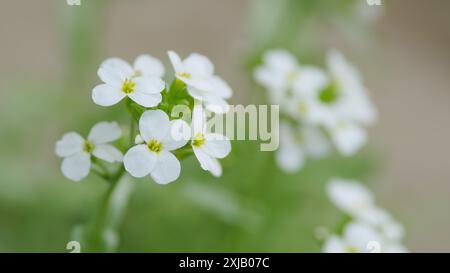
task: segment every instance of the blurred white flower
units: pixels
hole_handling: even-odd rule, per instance
[[[221,176],[222,172],[222,168],[218,159],[221,159],[227,156],[231,150],[231,144],[229,139],[225,136],[214,133],[208,133],[206,119],[201,105],[194,106],[192,123],[191,127],[192,131],[192,136],[191,144],[193,151],[201,166],[205,170],[210,172],[217,177]]]
[[[342,236],[334,235],[330,236],[325,242],[322,251],[326,253],[358,253],[381,252],[382,246],[382,239],[379,235],[377,231],[367,224],[358,222],[350,222],[345,228]]]
[[[299,74],[300,67],[295,56],[294,56],[289,52],[285,50],[281,49],[274,49],[266,52],[262,57],[263,65],[255,69],[254,73],[254,77],[257,82],[262,85],[266,88],[271,91],[283,93],[292,87],[294,81]]]
[[[371,211],[374,206],[374,198],[371,192],[364,186],[356,181],[352,180],[348,180],[335,178],[328,183],[326,188],[328,197],[332,201],[334,205],[342,211],[350,216],[357,218],[366,213]]]
[[[254,76],[256,81],[268,89],[269,102],[280,105],[280,110],[293,120],[299,122],[299,126],[322,127],[329,133],[330,137],[340,154],[347,156],[355,154],[367,141],[367,134],[364,127],[372,124],[376,119],[376,111],[370,101],[365,88],[356,69],[346,61],[342,54],[334,50],[330,51],[327,57],[328,72],[315,67],[306,65],[300,65],[292,54],[285,50],[278,49],[267,51],[263,56],[263,64],[255,69]]]
[[[387,239],[375,228],[367,223],[359,222],[351,222],[345,226],[342,236],[336,235],[332,235],[327,238],[323,246],[322,252],[329,253],[405,253],[409,251],[399,242]]]
[[[385,210],[376,205],[372,193],[364,186],[356,181],[340,179],[332,179],[327,186],[327,192],[328,196],[335,206],[359,223],[359,227],[370,227],[371,230],[377,233],[378,241],[381,245],[380,248],[382,252],[407,252],[407,249],[400,243],[404,236],[404,227],[399,223]],[[331,249],[336,248],[344,242],[348,242],[350,239],[349,235],[344,232],[343,238],[330,237],[325,245],[325,249]]]
[[[305,126],[301,129],[293,128],[289,123],[282,122],[280,125],[280,146],[276,154],[276,161],[280,168],[288,172],[295,172],[301,169],[303,166],[307,157],[318,158],[322,157],[329,153],[331,147],[329,142],[325,136],[320,130],[319,128],[309,126]]]
[[[377,228],[385,239],[392,241],[398,241],[404,239],[404,227],[399,223],[385,210],[375,205],[365,210],[360,212],[356,217],[361,221],[365,222]]]
[[[62,173],[69,179],[75,181],[80,181],[88,175],[91,167],[91,156],[104,160],[111,163],[122,161],[122,153],[116,148],[108,143],[119,139],[121,135],[121,130],[116,122],[100,122],[92,128],[86,140],[77,133],[73,132],[66,133],[56,144],[55,149],[56,154],[64,159],[61,166]]]
[[[112,58],[108,59],[102,63],[98,71],[98,75],[104,83],[96,86],[92,91],[92,98],[95,103],[101,106],[111,106],[116,104],[124,98],[128,97],[139,105],[146,107],[153,107],[159,104],[162,98],[161,93],[165,87],[165,83],[160,78],[164,73],[164,68],[160,61],[148,55],[141,55],[135,61],[133,67],[124,60],[117,58]]]
[[[340,120],[336,120],[330,123],[324,125],[326,129],[327,129],[331,136],[331,138],[340,154],[345,156],[349,156],[355,154],[360,148],[366,144],[368,138],[367,133],[363,128],[351,123]]]
[[[329,74],[328,80],[319,88],[315,89],[317,94],[306,96],[308,108],[306,117],[310,123],[322,125],[330,132],[332,139],[340,153],[344,155],[352,155],[367,142],[367,136],[363,126],[367,126],[374,123],[377,115],[374,107],[370,101],[365,88],[356,69],[347,62],[341,53],[334,51],[329,52],[327,59]]]
[[[170,121],[166,113],[160,110],[148,110],[142,114],[139,123],[140,139],[138,139],[138,143],[142,140],[144,143],[135,146],[128,150],[124,157],[124,165],[126,170],[134,177],[143,177],[150,174],[154,181],[160,184],[166,184],[174,181],[179,177],[181,168],[179,160],[171,152],[184,146],[189,139],[183,135],[184,131],[177,131],[173,128],[187,128],[188,126],[183,120],[176,120]]]
[[[310,118],[312,122],[324,123],[326,124],[341,120],[346,122],[364,125],[370,125],[375,122],[377,115],[374,107],[371,103],[369,99],[367,90],[362,83],[359,73],[352,65],[348,63],[340,52],[331,49],[327,56],[327,63],[329,76],[326,83],[318,89],[318,93],[314,97],[314,104]]]
[[[311,93],[311,91],[320,87],[326,79],[326,74],[316,67],[305,65],[300,65],[297,61],[296,57],[289,52],[282,49],[274,49],[266,52],[263,56],[263,64],[255,69],[254,73],[254,77],[256,81],[267,89],[269,97],[271,103],[278,104],[284,108],[285,106],[289,108],[289,106],[294,96],[300,94],[301,97],[306,93]],[[298,109],[301,113],[301,107],[294,110],[295,112],[293,116],[295,118],[299,116]],[[281,109],[284,110],[291,110],[289,109]]]
[[[224,80],[218,76],[214,74],[214,66],[208,58],[200,54],[194,53],[190,54],[186,59],[182,60],[177,53],[169,50],[168,55],[175,71],[175,74],[178,79],[185,83],[189,94],[195,99],[202,101],[208,110],[217,113],[224,113],[228,111],[229,106],[226,100],[232,96],[232,90]]]

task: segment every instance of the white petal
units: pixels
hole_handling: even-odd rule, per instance
[[[227,156],[231,151],[231,145],[230,140],[226,137],[222,135],[218,134],[206,134],[205,137],[206,140],[204,146],[202,147],[204,151],[205,152],[211,156],[217,158],[223,158]]]
[[[364,129],[360,128],[360,127],[349,124],[336,124],[331,130],[332,138],[337,148],[342,155],[349,156],[355,154],[367,141],[367,134]]]
[[[72,132],[68,132],[70,133],[66,133],[56,144],[55,147],[55,151],[57,155],[61,157],[65,157],[70,156],[82,151],[83,147],[84,140],[78,133]]]
[[[311,157],[316,158],[321,158],[330,153],[331,151],[331,146],[330,142],[325,135],[319,128],[313,127],[305,127],[302,132],[304,139],[304,145],[307,152]]]
[[[125,61],[119,58],[111,58],[104,61],[101,65],[98,71],[98,75],[102,81],[116,87],[120,87],[123,81],[127,78],[131,77],[133,74],[133,70],[131,66]]]
[[[402,240],[404,236],[405,233],[404,228],[401,224],[391,219],[390,221],[386,221],[385,223],[381,225],[381,227],[383,234],[390,240],[394,240],[392,241],[398,240]]]
[[[317,92],[325,88],[329,81],[329,80],[325,72],[320,69],[313,67],[302,67],[299,72],[299,76],[294,80],[293,87],[294,91],[298,95],[309,94],[307,95],[317,94]]]
[[[339,109],[342,116],[347,119],[365,125],[372,125],[377,119],[377,112],[375,108],[371,102],[366,90],[364,86],[361,85],[357,86],[350,86],[342,87],[342,89],[348,91],[347,93],[352,93],[350,94],[346,94],[345,99],[345,103],[342,103],[342,107]]]
[[[190,96],[191,96],[195,99],[200,100],[204,100],[204,98],[208,92],[202,90],[190,85],[188,85],[187,88],[187,90]]]
[[[357,210],[353,216],[353,217],[360,221],[370,224],[370,225],[380,227],[384,232],[384,227],[387,226],[393,220],[390,214],[385,210],[376,206],[376,205],[372,204],[372,205],[362,209]]]
[[[164,67],[160,60],[149,55],[141,55],[136,58],[136,59],[134,63],[134,70],[144,76],[154,76],[160,78],[164,75]]]
[[[165,83],[161,79],[154,77],[139,77],[133,80],[136,85],[133,92],[128,95],[131,99],[140,105],[147,107],[153,107],[157,105],[161,102],[162,97],[160,93],[165,87]]]
[[[181,59],[178,54],[173,51],[168,51],[168,55],[174,69],[176,73],[182,73],[184,72],[184,68],[183,63]]]
[[[183,62],[185,68],[188,72],[189,73],[193,75],[207,78],[208,77],[212,76],[214,72],[214,66],[210,60],[206,57],[200,54],[196,53],[191,53]]]
[[[330,181],[327,185],[327,192],[328,196],[335,206],[342,210],[344,212],[353,216],[359,215],[363,210],[368,210],[372,208],[374,203],[374,198],[371,192],[364,186],[356,181],[350,180],[339,179],[335,178]]]
[[[115,147],[111,145],[107,144],[102,144],[95,146],[95,147],[92,153],[95,157],[99,158],[111,163],[117,162],[121,162],[123,157],[122,153]]]
[[[114,141],[120,138],[122,133],[121,129],[117,123],[118,122],[100,122],[93,126],[88,136],[88,140],[94,143],[95,144],[100,144]]]
[[[162,92],[165,87],[165,83],[160,78],[154,77],[138,77],[133,80],[134,81],[136,85],[134,89],[137,91],[144,93],[151,94],[157,94]]]
[[[220,97],[227,99],[231,97],[233,92],[229,85],[221,78],[217,76],[213,76],[210,80],[213,88],[211,92],[212,93]]]
[[[224,100],[224,99],[217,96],[210,96],[208,95],[204,97],[204,101],[205,103],[206,109],[214,113],[219,114],[223,114],[228,112],[229,110],[229,106],[228,102]]]
[[[219,161],[205,153],[201,148],[193,147],[193,150],[196,157],[200,163],[202,169],[209,171],[215,176],[217,177],[221,176],[222,172],[222,169]]]
[[[128,95],[130,99],[131,99],[138,104],[145,107],[152,107],[156,106],[160,103],[162,99],[162,95],[158,93],[154,94],[144,93],[136,90],[136,91]]]
[[[203,94],[209,93],[213,93],[214,95],[214,84],[212,80],[211,81],[211,76],[208,76],[208,78],[195,76],[192,76],[188,78],[181,76],[177,75],[177,78],[183,81],[187,86],[189,92],[189,87],[193,87],[199,90],[196,92],[199,92]]]
[[[283,71],[275,70],[269,67],[263,66],[264,67],[259,67],[255,70],[254,75],[255,80],[260,84],[269,89],[274,89],[283,90],[287,88],[288,84],[286,80],[286,75]]]
[[[348,84],[353,84],[361,82],[359,73],[358,72],[353,65],[348,62],[347,61],[342,53],[338,51],[333,49],[328,52],[327,57],[327,64],[331,74],[335,78]]]
[[[147,145],[136,145],[127,151],[123,159],[125,169],[134,177],[139,177],[137,178],[143,177],[147,175],[152,171],[155,166],[156,162],[156,154],[148,149]]]
[[[142,138],[140,134],[137,134],[135,138],[135,144],[144,144],[145,142]]]
[[[327,238],[327,239],[324,244],[322,251],[322,252],[327,253],[345,253],[346,244],[345,243],[341,238],[334,235]]]
[[[156,183],[161,184],[167,184],[174,181],[179,177],[181,169],[180,163],[178,159],[171,153],[167,151],[162,151],[157,157],[156,165],[155,166],[151,173],[152,178],[154,179]]]
[[[346,242],[351,246],[356,248],[362,252],[368,252],[370,251],[369,247],[374,244],[378,244],[381,246],[382,242],[382,238],[380,236],[378,232],[369,225],[362,223],[356,222],[352,222],[346,225],[344,232],[344,237]]]
[[[127,95],[121,91],[120,87],[116,87],[112,85],[106,84],[100,84],[102,85],[97,85],[92,91],[92,98],[94,102],[98,105],[103,106],[111,106],[118,103],[120,101]]]
[[[276,49],[268,51],[264,54],[263,58],[264,62],[275,70],[283,71],[286,72],[295,70],[297,68],[298,64],[296,57],[289,52],[285,50],[281,49]]]
[[[163,147],[164,150],[170,151],[178,149],[184,146],[190,140],[191,134],[190,126],[184,121],[180,119],[176,120],[172,120],[170,123],[170,128],[166,136],[162,139]]]
[[[192,115],[192,121],[191,126],[192,132],[192,136],[196,135],[198,133],[202,133],[203,135],[206,131],[207,123],[206,117],[206,113],[203,108],[203,106],[200,101],[195,101],[195,104],[193,108]]]
[[[64,159],[61,166],[61,170],[64,176],[69,179],[77,182],[81,180],[86,177],[89,173],[91,165],[90,155],[85,152],[80,152]]]
[[[285,123],[280,123],[280,129],[279,133],[280,145],[278,150],[276,153],[276,161],[279,167],[283,170],[291,173],[299,171],[303,166],[305,162],[305,153],[300,143],[296,140],[292,129],[289,125]]]
[[[170,128],[170,122],[168,117],[166,113],[161,110],[149,110],[144,112],[141,117],[139,121],[139,126],[141,137],[147,142],[153,139],[160,141],[166,136]]]
[[[305,163],[305,157],[304,152],[300,149],[299,148],[291,149],[283,148],[282,144],[280,144],[280,147],[276,154],[276,161],[279,167],[283,170],[290,173],[294,173],[302,169]]]

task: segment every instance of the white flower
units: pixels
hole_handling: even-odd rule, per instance
[[[377,206],[375,203],[373,195],[365,186],[353,180],[347,180],[334,178],[327,184],[327,192],[328,196],[335,206],[350,216],[354,218],[380,228],[385,236],[391,239],[396,240],[402,239],[404,234],[403,227],[397,222],[393,218],[387,211]]]
[[[324,124],[325,128],[330,132],[331,138],[340,154],[345,156],[349,156],[354,154],[368,141],[367,132],[363,128],[352,123],[346,122],[342,120],[336,120],[330,123]]]
[[[285,50],[281,49],[274,49],[266,52],[262,57],[263,65],[257,68],[254,72],[254,77],[257,82],[267,88],[267,89],[276,91],[281,93],[291,88],[294,80],[299,74],[299,70],[300,68],[298,63],[296,57],[289,52]]]
[[[222,175],[222,168],[218,159],[221,159],[227,156],[231,150],[230,140],[226,137],[222,135],[214,133],[209,133],[206,131],[207,127],[205,116],[201,105],[196,105],[194,108],[191,128],[193,137],[191,141],[191,145],[194,153],[200,164],[203,169],[210,172],[217,177]]]
[[[336,120],[342,120],[346,122],[353,123],[360,125],[370,125],[374,123],[377,115],[374,107],[371,103],[369,99],[367,90],[362,83],[359,73],[354,67],[347,62],[342,54],[334,50],[328,53],[327,60],[329,77],[326,82],[322,82],[322,86],[317,89],[318,93],[312,97],[314,99],[312,108],[313,112],[310,116],[311,122],[328,123],[332,123]]]
[[[91,167],[91,156],[113,163],[114,162],[122,162],[122,153],[115,147],[107,143],[112,142],[120,138],[121,134],[121,130],[116,122],[100,122],[92,128],[86,140],[78,134],[74,132],[67,133],[56,143],[55,150],[56,154],[64,159],[61,166],[61,170],[65,177],[74,181],[80,181],[88,175]]]
[[[171,62],[174,68],[176,77],[186,84],[188,93],[194,98],[201,101],[206,105],[207,109],[216,113],[224,113],[228,111],[229,106],[226,100],[232,96],[232,90],[224,80],[218,76],[214,75],[214,66],[208,58],[202,55],[195,53],[189,55],[186,59],[182,60],[177,53],[169,50],[168,54]]]
[[[358,218],[374,207],[374,198],[371,192],[364,186],[356,181],[351,180],[347,180],[335,178],[330,181],[327,185],[327,193],[329,198],[335,206],[350,216]]]
[[[337,207],[353,219],[367,226],[376,231],[379,237],[383,252],[406,252],[406,248],[400,243],[404,236],[404,227],[399,223],[385,210],[376,205],[372,193],[364,186],[357,182],[352,180],[336,179],[332,179],[327,186],[327,192],[328,196],[333,203]],[[336,238],[330,239],[329,244],[335,245],[337,241]]]
[[[342,55],[336,51],[331,51],[328,55],[327,62],[328,64],[329,76],[327,80],[322,82],[316,86],[315,92],[303,92],[306,102],[308,111],[305,116],[310,123],[323,125],[330,133],[333,141],[341,154],[346,155],[351,155],[357,152],[367,141],[367,136],[363,126],[367,126],[374,123],[377,115],[375,109],[370,101],[365,88],[356,69],[348,63]]]
[[[376,206],[373,207],[360,212],[361,213],[357,216],[359,220],[367,223],[375,227],[380,230],[380,232],[386,240],[393,241],[398,241],[403,239],[404,235],[404,230],[403,226],[399,223],[385,210]]]
[[[332,235],[325,241],[322,252],[329,253],[404,253],[408,252],[407,248],[397,241],[387,239],[374,227],[366,223],[357,221],[355,222],[351,222],[345,226],[342,236]]]
[[[296,57],[287,51],[282,49],[274,49],[266,52],[263,56],[263,65],[255,69],[254,77],[257,82],[267,88],[269,92],[269,96],[271,103],[278,104],[288,109],[281,109],[290,112],[293,98],[299,99],[297,96],[300,92],[302,97],[307,93],[311,93],[322,85],[326,80],[326,74],[319,69],[308,65],[300,65],[297,61]],[[298,109],[301,113],[301,107],[295,106],[295,112],[292,117],[296,118],[299,116]]]
[[[342,237],[335,235],[330,236],[326,241],[323,247],[323,252],[328,253],[358,253],[381,252],[383,247],[383,241],[378,232],[369,225],[364,223],[356,222],[351,222],[346,226]]]
[[[139,105],[146,107],[153,107],[157,105],[161,102],[162,97],[160,93],[165,88],[165,84],[160,78],[164,73],[164,68],[159,60],[147,55],[141,55],[135,61],[133,67],[124,60],[117,58],[112,58],[108,59],[102,63],[98,71],[98,75],[104,83],[96,86],[92,91],[92,98],[95,103],[101,106],[110,106],[116,104],[124,98],[128,97]]]
[[[160,184],[167,184],[174,181],[179,177],[181,168],[179,160],[171,152],[184,146],[187,142],[188,138],[181,135],[185,131],[176,131],[179,129],[185,130],[188,126],[183,120],[176,120],[170,121],[166,113],[160,110],[149,110],[143,113],[139,121],[140,138],[135,139],[138,143],[142,140],[144,143],[135,146],[128,150],[124,157],[124,164],[125,168],[132,176],[140,178],[150,174],[154,181]]]
[[[288,172],[296,172],[302,168],[307,157],[318,158],[322,157],[330,151],[330,146],[329,142],[323,133],[318,128],[306,126],[296,131],[290,124],[283,122],[280,125],[280,146],[276,154],[276,160],[279,167]]]

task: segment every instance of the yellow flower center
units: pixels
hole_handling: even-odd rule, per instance
[[[162,151],[163,145],[162,143],[157,141],[158,140],[152,139],[147,145],[149,150],[154,152],[156,153],[160,153]]]
[[[184,72],[180,73],[177,73],[178,76],[185,78],[189,78],[192,76],[188,73]]]
[[[95,147],[94,144],[86,140],[83,145],[83,150],[90,154],[92,153]]]
[[[129,94],[134,92],[134,88],[136,84],[131,80],[127,79],[126,78],[124,82],[123,82],[121,90],[126,94]]]
[[[205,139],[203,134],[201,133],[197,133],[194,137],[192,141],[192,145],[195,147],[200,147],[205,143]]]

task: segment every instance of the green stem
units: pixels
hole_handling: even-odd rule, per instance
[[[93,252],[108,251],[113,250],[115,246],[108,245],[107,237],[111,235],[107,232],[112,232],[114,236],[117,226],[123,212],[124,204],[118,206],[113,199],[117,192],[125,189],[120,188],[120,182],[126,172],[123,164],[115,173],[106,175],[107,176],[98,174],[109,183],[109,187],[100,205],[98,213],[94,223],[89,237],[88,238],[88,250]],[[135,136],[135,121],[132,116],[131,118],[129,139],[130,147],[133,145]],[[126,196],[128,195],[128,191],[121,193]],[[126,200],[126,198],[121,198],[121,200]]]
[[[193,153],[193,152],[190,145],[189,144],[175,151],[175,156],[180,160],[181,160],[192,155]]]
[[[129,143],[129,147],[132,147],[134,145],[135,139],[135,126],[136,128],[135,124],[136,124],[134,117],[131,115],[130,127],[129,138],[130,136]]]

